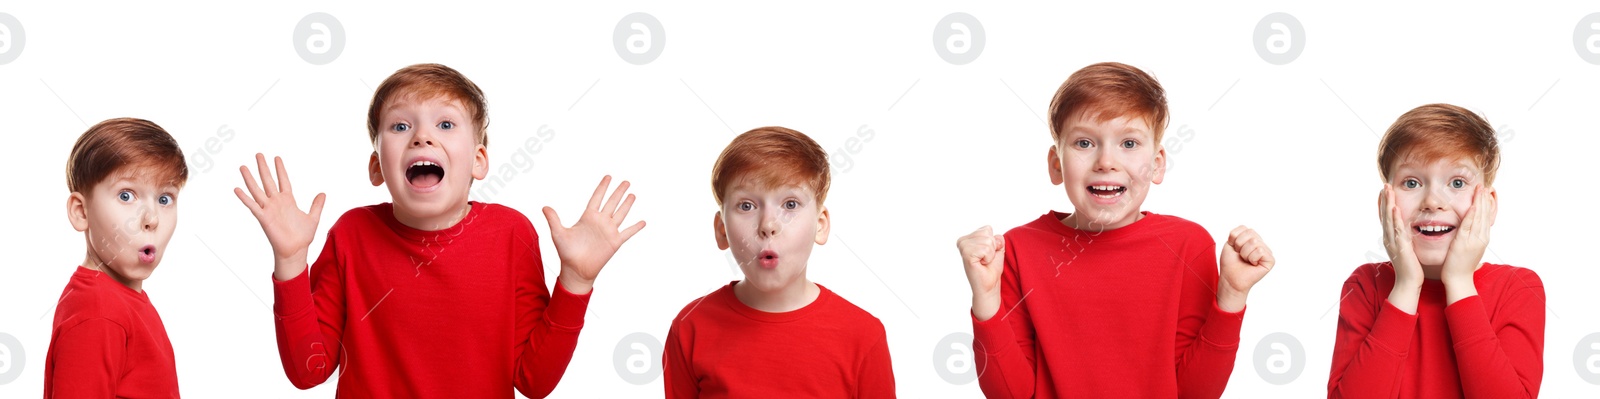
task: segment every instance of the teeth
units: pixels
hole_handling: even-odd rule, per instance
[[[1119,190],[1123,187],[1119,186],[1100,185],[1091,186],[1091,189],[1102,191],[1112,191]]]
[[[1418,229],[1424,232],[1447,232],[1453,229],[1453,228],[1449,226],[1439,225],[1426,225],[1424,226],[1419,226]]]
[[[411,165],[412,167],[421,166],[438,166],[434,163],[429,161],[416,161]]]

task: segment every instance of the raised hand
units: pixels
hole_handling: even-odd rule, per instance
[[[985,226],[957,240],[957,246],[963,260],[967,277],[973,292],[973,316],[980,321],[988,320],[997,313],[1001,300],[1000,278],[1004,270],[1005,244],[1003,235],[995,235],[990,226]]]
[[[1244,226],[1240,226],[1230,231],[1228,241],[1223,245],[1219,261],[1218,305],[1223,311],[1236,312],[1244,308],[1249,290],[1267,274],[1275,265],[1275,259],[1271,250],[1254,230]]]
[[[635,195],[628,194],[625,199],[619,202],[631,184],[624,180],[607,200],[604,193],[611,183],[611,175],[603,178],[595,190],[585,210],[574,225],[569,228],[563,226],[555,210],[547,206],[542,209],[550,228],[551,236],[561,261],[561,269],[558,280],[567,291],[581,295],[589,292],[599,272],[622,245],[646,225],[642,220],[623,230],[618,230],[635,200]]]
[[[1490,190],[1479,185],[1475,187],[1473,201],[1459,225],[1449,246],[1441,271],[1441,279],[1446,287],[1447,303],[1453,303],[1457,300],[1477,294],[1474,284],[1473,275],[1482,264],[1482,259],[1488,245],[1491,227],[1497,212],[1497,201]]]
[[[258,220],[273,250],[275,261],[274,279],[285,282],[303,272],[307,264],[307,252],[316,232],[326,195],[321,192],[314,197],[309,213],[302,212],[297,206],[288,174],[280,157],[274,157],[277,177],[276,182],[270,172],[263,154],[259,152],[256,156],[260,181],[259,186],[247,166],[241,165],[240,171],[249,192],[236,187],[233,192]]]
[[[1383,230],[1383,242],[1395,273],[1395,284],[1388,298],[1389,302],[1397,308],[1411,314],[1415,314],[1422,284],[1426,277],[1414,251],[1411,227],[1401,216],[1398,208],[1396,195],[1392,185],[1386,184],[1384,189],[1380,191],[1378,202],[1379,219]]]

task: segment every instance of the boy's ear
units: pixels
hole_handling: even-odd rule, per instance
[[[830,231],[830,220],[827,208],[824,205],[818,215],[818,230],[815,237],[815,243],[818,245],[824,245],[827,241]]]
[[[725,225],[721,218],[721,212],[719,211],[714,216],[714,227],[715,239],[719,250],[726,250],[730,248],[730,244],[727,235]]]
[[[475,180],[482,180],[486,178],[488,166],[487,157],[486,146],[480,144],[476,146],[473,163],[472,176]]]
[[[1047,163],[1048,165],[1050,178],[1053,185],[1060,185],[1064,183],[1064,178],[1061,166],[1060,158],[1058,157],[1056,145],[1052,145],[1049,150]]]
[[[1166,170],[1166,162],[1167,160],[1164,146],[1158,145],[1156,153],[1152,163],[1154,170],[1152,171],[1151,182],[1154,184],[1161,184],[1164,178],[1164,174]]]
[[[1489,211],[1489,218],[1490,226],[1493,226],[1497,217],[1498,207],[1498,197],[1497,192],[1492,186],[1488,188],[1489,192],[1490,201],[1492,205]]]
[[[84,232],[89,228],[86,211],[86,197],[77,192],[73,192],[69,196],[67,204],[68,217],[69,221],[75,230],[79,232]]]
[[[369,177],[370,181],[373,186],[381,186],[384,182],[381,172],[381,166],[379,160],[378,154],[375,150],[371,155],[369,161]]]

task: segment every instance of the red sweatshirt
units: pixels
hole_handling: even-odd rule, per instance
[[[1217,398],[1222,394],[1233,367],[1244,312],[1230,313],[1217,309],[1215,288],[1218,280],[1215,243],[1201,226],[1177,217],[1143,212],[1143,218],[1125,227],[1108,231],[1080,231],[1065,226],[1060,220],[1068,214],[1053,212],[1005,233],[1005,268],[1001,279],[1002,303],[997,314],[985,322],[973,319],[975,353],[980,386],[988,398],[1055,398],[1060,397],[1133,398]]]
[[[395,219],[389,203],[348,210],[330,229],[321,254],[305,274],[274,284],[277,340],[284,371],[294,386],[305,389],[322,383],[340,367],[339,398],[512,398],[513,388],[529,397],[544,397],[555,387],[571,358],[586,311],[589,295],[573,295],[558,285],[552,298],[546,290],[537,234],[525,215],[500,205],[473,202],[468,216],[450,229],[428,232],[407,227]]]
[[[1395,280],[1393,265],[1388,263],[1361,265],[1344,284],[1329,384],[1329,398],[1536,398],[1542,377],[1545,303],[1542,281],[1530,269],[1486,263],[1473,274],[1478,294],[1445,306],[1445,286],[1438,280],[1425,280],[1415,314],[1408,314],[1387,302]]]
[[[71,278],[57,305],[52,331],[52,337],[45,362],[44,398],[101,398],[124,397],[153,398],[179,398],[179,392],[173,350],[159,315],[144,292],[135,291],[117,282],[104,273],[79,266]]]
[[[732,290],[736,281],[687,305],[673,321],[664,346],[663,366],[666,397],[670,399],[691,398],[895,398],[894,382],[884,328],[878,319],[822,286],[818,298],[804,307],[790,312],[770,313],[751,308],[738,300]]]

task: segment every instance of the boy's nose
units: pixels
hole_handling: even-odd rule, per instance
[[[758,235],[762,238],[770,238],[776,236],[781,229],[781,224],[777,215],[765,215],[762,219],[761,223],[758,227]]]

